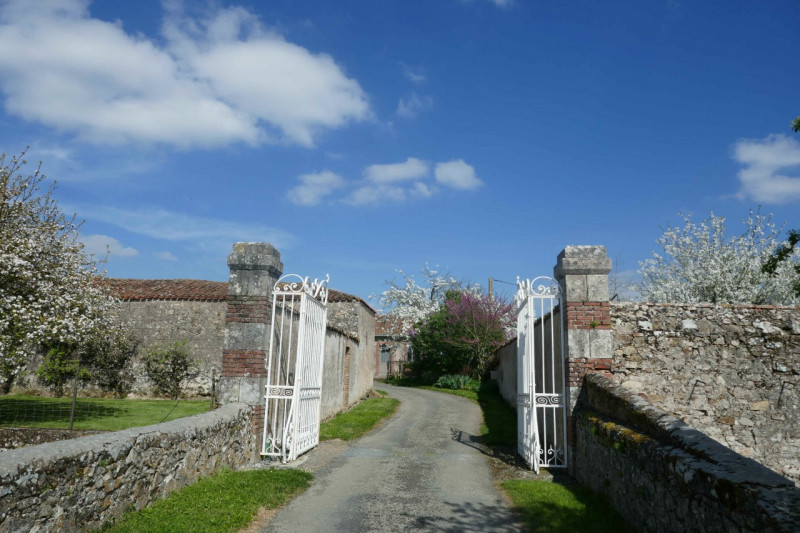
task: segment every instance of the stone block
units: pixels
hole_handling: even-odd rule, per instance
[[[234,322],[230,322],[226,324],[223,346],[225,350],[259,350],[268,351],[269,344],[267,325],[262,323]]]
[[[582,357],[589,358],[607,358],[613,356],[613,342],[611,330],[591,329],[582,329],[580,330],[567,330],[567,339],[569,350],[568,354],[570,358]]]
[[[591,301],[609,301],[608,274],[589,274],[585,276],[586,290],[586,300]]]

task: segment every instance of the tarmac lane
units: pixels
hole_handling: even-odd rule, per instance
[[[375,384],[401,402],[398,412],[381,426],[366,436],[342,448],[342,452],[315,471],[315,479],[308,490],[277,512],[262,532],[392,532],[415,531],[478,532],[516,532],[525,530],[494,486],[487,459],[473,443],[481,422],[481,413],[478,406],[464,398],[432,391]]]

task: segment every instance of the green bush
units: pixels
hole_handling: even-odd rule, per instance
[[[145,371],[157,394],[165,395],[173,399],[177,399],[181,395],[183,382],[192,376],[194,371],[194,362],[189,359],[189,355],[184,342],[178,342],[166,347],[156,347],[148,349],[145,361]]]
[[[89,339],[83,346],[83,355],[93,366],[91,381],[102,389],[114,393],[117,398],[125,397],[132,387],[134,378],[131,366],[131,362],[137,351],[140,341],[135,335],[116,330],[102,336],[97,336]]]
[[[88,381],[90,377],[88,370],[81,366],[79,358],[71,348],[67,347],[51,347],[45,356],[43,362],[35,372],[38,381],[53,391],[56,397],[61,397],[64,393],[64,386],[71,379],[76,378],[84,381]]]
[[[440,376],[433,386],[438,388],[442,388],[454,390],[468,390],[477,391],[480,386],[480,382],[465,375],[454,374],[456,375],[444,375]]]

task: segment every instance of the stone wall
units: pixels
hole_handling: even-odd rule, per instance
[[[0,464],[0,530],[12,532],[44,531],[81,531],[99,528],[104,522],[121,517],[127,509],[139,509],[181,487],[210,474],[220,467],[236,468],[252,461],[256,438],[251,427],[251,408],[241,404],[231,404],[210,412],[157,425],[89,436],[2,452]]]
[[[800,341],[800,308],[782,308],[770,306],[730,306],[615,303],[611,307],[614,350],[612,369],[614,380],[743,455],[754,458],[778,472],[800,482]]]
[[[177,342],[185,342],[190,358],[197,363],[197,377],[191,380],[185,387],[189,395],[210,395],[212,371],[215,376],[220,376],[226,305],[225,301],[146,300],[144,301],[122,301],[120,315],[121,321],[143,341],[140,347],[136,366],[141,369],[146,350],[155,346],[167,346]],[[149,383],[145,380],[143,370],[135,373],[138,377],[134,390],[141,394],[149,389]]]
[[[796,531],[800,520],[800,492],[792,482],[753,460],[738,454],[622,387],[599,375],[587,374],[582,392],[583,410],[578,412],[574,460],[570,471],[580,483],[604,495],[638,530],[657,532],[728,532],[732,531],[785,532]]]
[[[514,338],[503,346],[496,352],[496,356],[498,363],[496,369],[492,371],[491,377],[497,381],[501,395],[508,404],[516,408],[517,404],[517,339]]]

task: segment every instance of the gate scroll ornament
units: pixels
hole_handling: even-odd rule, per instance
[[[267,362],[267,383],[265,387],[265,415],[261,456],[279,458],[283,462],[294,460],[301,454],[317,445],[319,441],[322,384],[329,276],[320,281],[291,274],[280,278],[273,288],[272,322],[270,328],[270,347]]]
[[[565,375],[563,351],[563,318],[560,289],[553,279],[542,276],[531,280],[517,281],[518,289],[515,298],[517,309],[517,383],[518,451],[532,469],[538,473],[540,467],[562,468],[567,466],[566,442]]]

